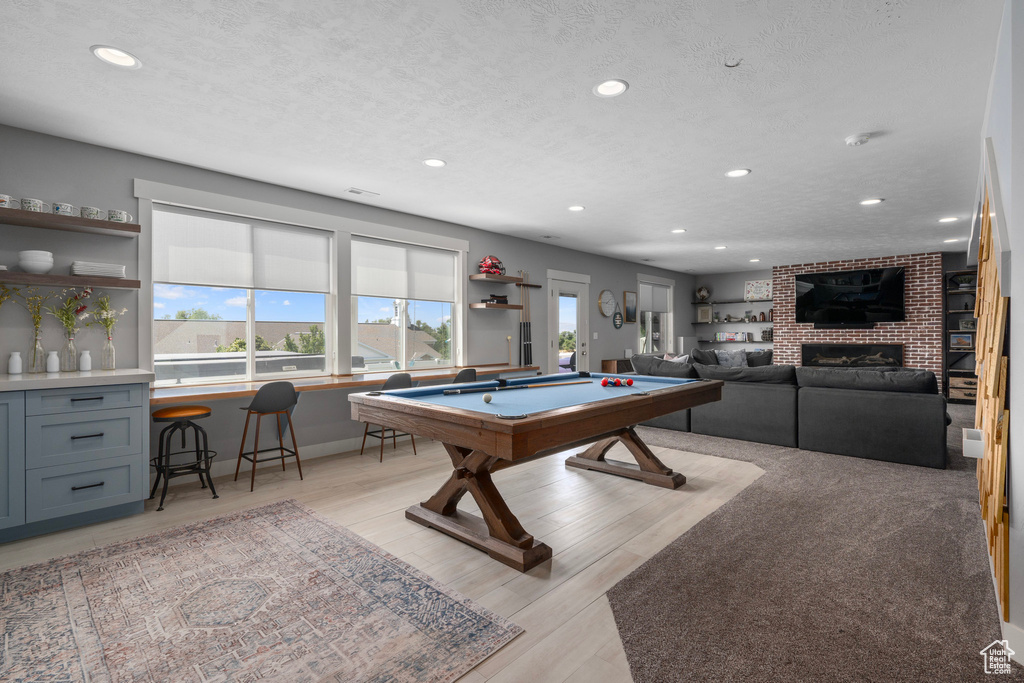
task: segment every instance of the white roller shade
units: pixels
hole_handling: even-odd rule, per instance
[[[160,207],[153,210],[153,277],[155,281],[201,285],[248,288],[253,286],[252,229],[248,222],[176,209],[171,210]]]
[[[669,312],[669,288],[663,285],[641,282],[640,284],[639,307],[640,311],[647,311],[663,313]]]
[[[159,206],[153,210],[153,276],[155,281],[197,285],[318,292],[330,292],[331,237],[329,232],[281,225],[256,222],[245,219],[173,207]]]
[[[253,276],[255,287],[259,289],[317,292],[328,293],[330,289],[330,263],[331,243],[330,234],[324,231],[263,224],[253,226]]]
[[[456,289],[455,277],[456,269],[456,252],[386,241],[354,238],[352,242],[352,291],[353,295],[432,301],[454,302]]]

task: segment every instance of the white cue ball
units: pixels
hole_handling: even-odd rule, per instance
[[[492,397],[493,398],[491,394],[487,394],[485,393],[482,398],[485,403],[489,403],[492,401]]]

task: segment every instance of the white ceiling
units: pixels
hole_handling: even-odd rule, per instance
[[[341,198],[350,186],[381,193],[362,202],[530,239],[554,234],[559,245],[701,274],[829,259],[961,248],[942,239],[967,236],[980,160],[980,136],[1002,5],[998,0],[694,0],[393,0],[276,2],[271,0],[146,2],[122,0],[6,0],[0,46],[0,122]],[[88,52],[92,44],[111,44],[139,56],[144,68],[128,71],[106,66]],[[608,77],[628,80],[629,92],[615,99],[595,98],[590,89]],[[869,144],[845,147],[846,135],[872,132]],[[745,179],[727,179],[723,173],[734,168],[754,169]],[[449,162],[442,170],[422,165],[429,156]],[[861,207],[859,199],[884,196],[881,206]],[[947,214],[962,217],[958,223],[937,224]]]

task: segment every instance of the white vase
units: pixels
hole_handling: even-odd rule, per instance
[[[79,371],[84,372],[89,372],[92,368],[92,364],[91,355],[89,350],[83,350],[80,355],[79,362]]]
[[[20,375],[23,370],[23,364],[20,352],[11,352],[8,364],[8,373],[11,375]]]
[[[58,373],[60,370],[60,359],[57,351],[49,351],[46,360],[46,373]]]

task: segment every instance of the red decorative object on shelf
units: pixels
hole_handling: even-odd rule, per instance
[[[501,261],[497,257],[490,255],[483,257],[479,263],[479,272],[482,273],[504,275],[506,271]]]

